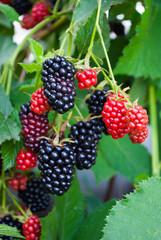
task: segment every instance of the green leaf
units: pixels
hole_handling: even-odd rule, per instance
[[[142,106],[145,106],[148,102],[148,85],[146,80],[142,78],[138,78],[137,80],[136,78],[131,88],[130,93],[130,99],[131,97],[132,101],[135,101],[137,98],[138,100],[138,104]]]
[[[102,201],[97,197],[93,195],[86,195],[88,196],[83,196],[85,197],[86,209],[87,215],[88,215],[94,211],[101,205],[102,205]]]
[[[14,141],[15,140],[11,140],[9,141],[4,141],[6,142],[2,143],[1,148],[2,157],[3,161],[3,168],[6,172],[6,170],[12,168],[14,165],[15,167],[15,159],[18,154],[19,150],[22,148],[23,144],[22,142]]]
[[[5,4],[0,3],[0,11],[5,15],[6,15],[8,19],[12,21],[16,21],[20,22],[18,18],[19,18],[19,17],[18,13],[14,10],[15,9],[10,6]]]
[[[141,145],[137,144],[135,145],[131,143],[130,139],[126,135],[124,138],[115,140],[110,136],[104,136],[100,142],[100,144],[102,151],[108,162],[110,166],[128,179],[129,181],[134,182],[135,179],[138,175],[143,174],[147,174],[149,177],[151,174],[151,169],[150,156],[146,148]]]
[[[17,228],[6,225],[4,225],[0,224],[0,234],[3,235],[8,236],[15,237],[23,239],[25,239],[24,236],[22,236]]]
[[[126,195],[126,200],[122,200],[118,202],[113,208],[110,215],[106,219],[107,223],[103,229],[104,235],[102,240],[127,240],[131,239],[136,240],[150,240],[154,239],[157,240],[161,239],[161,222],[160,218],[161,212],[161,178],[151,178],[140,183],[139,184],[139,189],[129,195]]]
[[[101,144],[99,144],[98,149],[98,155],[96,160],[96,164],[92,167],[92,169],[94,173],[96,181],[96,184],[100,184],[101,182],[109,180],[109,179],[115,175],[116,171],[116,170],[111,167],[106,156],[106,152],[102,150],[102,148]]]
[[[146,0],[147,6],[143,15],[141,21],[137,27],[136,31],[136,35],[131,39],[129,45],[124,49],[122,58],[121,56],[115,70],[115,74],[125,74],[134,76],[138,78],[143,76],[147,78],[155,79],[161,77],[161,67],[159,59],[161,58],[161,44],[160,46],[161,38],[161,32],[157,30],[160,28],[161,16],[161,2],[157,0]]]
[[[40,44],[32,39],[29,39],[30,47],[31,52],[32,52],[37,63],[40,63],[38,62],[42,61],[43,57],[43,52],[44,54],[43,48]]]
[[[0,137],[1,135],[0,140],[0,144],[7,140],[12,140],[10,139],[18,140],[20,139],[19,134],[21,130],[17,124],[13,119],[12,117],[8,117],[4,115],[1,112],[0,114]]]
[[[51,212],[44,218],[42,218],[40,219],[42,226],[41,234],[41,238],[39,239],[44,240],[51,240],[56,239],[57,235],[57,226],[56,215],[55,208],[53,208]]]
[[[26,71],[31,73],[34,72],[39,71],[41,67],[36,63],[31,63],[30,65],[22,63],[19,63],[19,65],[21,65]]]
[[[83,198],[79,184],[77,177],[75,175],[75,179],[73,180],[72,185],[68,192],[64,194],[65,195],[60,197],[58,196],[55,197],[55,202],[56,214],[57,222],[59,237],[60,240],[69,240],[73,239],[73,238],[77,232],[84,218],[84,203]]]
[[[15,49],[17,45],[13,42],[12,37],[13,36],[8,35],[4,37],[4,35],[0,34],[0,50],[1,54],[0,61],[0,65],[1,65],[7,61],[5,60],[8,60],[11,56]]]
[[[87,20],[85,23],[79,26],[79,30],[77,31],[76,40],[75,38],[76,45],[78,49],[81,53],[86,53],[87,50],[90,44],[91,39],[93,31],[94,26],[95,24],[96,14],[96,10],[94,10],[92,14]]]
[[[79,1],[74,11],[73,15],[73,19],[75,23],[81,23],[87,20],[87,18],[91,16],[94,10],[97,9],[98,5],[97,0],[83,0]],[[104,12],[106,12],[110,7],[113,4],[122,2],[122,0],[102,0],[102,4],[101,7]]]
[[[0,85],[0,113],[3,113],[1,114],[6,115],[5,117],[9,116],[10,115],[12,110],[12,106],[9,99],[9,96],[6,96],[5,90],[2,88],[2,85]]]
[[[101,231],[105,223],[105,218],[109,213],[109,212],[114,204],[115,206],[115,202],[116,201],[112,200],[108,202],[107,202],[99,207],[87,217],[87,218],[83,223],[81,226],[81,227],[76,236],[75,240],[83,240],[85,239],[98,240],[103,236],[103,232]]]

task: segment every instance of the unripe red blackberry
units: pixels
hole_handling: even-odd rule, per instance
[[[8,180],[7,183],[7,184],[11,186],[13,190],[20,190],[18,189],[23,190],[26,188],[28,177],[19,172],[16,172],[14,175],[14,177]]]
[[[0,218],[0,224],[5,225],[6,225],[17,228],[22,235],[22,223],[21,223],[16,219],[12,218],[12,216],[8,215],[4,216],[6,217]],[[19,238],[8,236],[7,236],[0,234],[0,238],[3,240],[9,240],[16,239],[14,240],[18,239],[19,239]]]
[[[119,91],[118,94],[119,99],[116,99],[116,95],[114,94],[109,95],[107,98],[102,111],[103,120],[107,128],[108,133],[113,136],[111,137],[115,139],[116,139],[124,137],[124,135],[128,133],[129,131],[130,130],[126,120],[127,109],[125,106],[125,105],[127,102],[124,98],[122,94]]]
[[[70,188],[73,177],[75,171],[74,167],[75,161],[74,153],[72,148],[70,144],[66,143],[65,142],[63,146],[57,146],[53,147],[51,143],[50,143],[46,141],[40,146],[40,148],[38,156],[39,164],[38,166],[41,171],[42,181],[44,185],[44,188],[50,193],[58,195],[62,195]]]
[[[64,57],[56,56],[52,59],[50,58],[45,61],[43,65],[43,70],[41,71],[43,84],[44,84],[44,93],[45,95],[48,99],[48,103],[53,109],[61,114],[62,114],[68,111],[72,108],[74,107],[74,101],[76,94],[74,80],[74,76],[76,71],[74,67],[71,62],[67,61]]]
[[[22,21],[22,28],[27,29],[27,30],[33,28],[37,23],[32,17],[30,14],[27,14],[23,15],[23,17],[21,23]]]
[[[41,88],[37,89],[32,95],[31,104],[31,110],[36,113],[36,114],[41,115],[51,110],[52,110],[52,108],[48,103],[47,98],[44,94],[44,92],[43,88]]]
[[[129,136],[132,141],[132,143],[136,144],[137,143],[141,143],[145,141],[145,137],[146,139],[148,136],[148,130],[147,126],[148,122],[148,118],[147,111],[140,106],[138,104],[137,106],[128,108],[127,113],[126,120],[130,129]]]
[[[26,13],[31,9],[32,5],[32,3],[28,0],[13,0],[11,4],[12,7],[16,10],[19,15],[22,15]]]
[[[35,167],[37,162],[37,156],[33,153],[30,151],[25,151],[22,149],[20,149],[19,153],[16,157],[16,168],[21,170],[24,171],[29,171],[30,169]]]
[[[38,212],[47,208],[48,207],[50,198],[48,193],[45,192],[43,188],[43,184],[41,183],[41,179],[39,178],[33,178],[27,182],[27,185],[25,189],[23,190],[19,190],[18,193],[19,198],[21,198],[23,202],[24,202],[27,207],[31,207],[30,208],[33,213]]]
[[[78,87],[81,89],[87,88],[88,90],[91,86],[95,86],[97,83],[97,73],[92,69],[85,69],[84,71],[80,70],[77,72],[76,77],[78,81]]]
[[[27,222],[23,224],[22,229],[23,227],[23,235],[24,235],[26,240],[40,240],[41,232],[41,223],[39,219],[36,215],[34,215],[30,218],[29,218]]]
[[[39,148],[40,138],[38,137],[45,136],[50,128],[48,119],[46,114],[40,116],[32,112],[30,106],[30,102],[24,103],[26,104],[21,105],[21,109],[19,113],[22,126],[22,134],[24,143],[27,148],[33,152],[38,152]]]
[[[107,94],[107,93],[109,89],[107,88],[105,88],[101,90],[89,91],[90,96],[86,101],[86,102],[88,105],[89,113],[93,114],[91,115],[93,116],[97,116],[101,115],[103,108],[104,105],[106,101],[107,97],[107,96],[104,95]],[[103,127],[103,131],[107,136],[108,134],[107,129],[105,124],[102,119],[103,118],[98,118],[96,119],[98,123],[98,124],[102,126]]]
[[[98,150],[97,146],[99,139],[103,138],[102,137],[102,134],[101,134],[103,130],[101,126],[99,125],[98,124],[96,119],[95,119],[85,122],[81,121],[71,126],[71,131],[69,135],[69,139],[70,137],[74,141],[73,146],[74,151],[76,159],[76,165],[78,169],[87,169],[91,168],[91,166],[95,164],[97,155],[97,150]]]
[[[44,20],[46,16],[50,15],[51,4],[49,4],[49,2],[44,1],[40,1],[38,2],[33,6],[31,16],[32,14],[32,18],[38,23]]]

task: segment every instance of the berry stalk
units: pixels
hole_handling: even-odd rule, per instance
[[[157,115],[157,111],[156,94],[156,89],[154,85],[150,85],[149,88],[149,93],[150,111],[150,116],[152,131],[152,175],[155,176],[160,176],[160,171],[159,154],[159,149],[158,134],[158,130]]]

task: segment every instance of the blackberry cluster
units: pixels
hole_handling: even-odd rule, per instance
[[[26,13],[31,9],[32,5],[32,3],[28,0],[14,0],[11,4],[12,7],[16,10],[19,15],[22,15]]]
[[[97,90],[93,92],[94,91],[89,91],[90,96],[86,101],[86,102],[88,105],[89,113],[93,114],[91,115],[93,116],[97,116],[101,115],[101,113],[103,109],[103,107],[106,101],[107,96],[105,96],[105,95],[109,89],[107,88],[102,89],[104,90]],[[102,119],[103,118],[98,118],[96,119],[98,124],[99,125],[103,128],[103,132],[107,135],[108,135],[107,129]]]
[[[45,95],[48,99],[48,103],[53,109],[61,114],[63,114],[68,111],[72,108],[74,107],[74,101],[76,94],[74,79],[74,74],[75,76],[76,71],[74,67],[71,62],[67,61],[64,57],[56,56],[52,59],[50,58],[45,61],[43,65],[43,69],[41,72],[42,76],[42,80],[44,84],[44,93]]]
[[[76,165],[78,169],[87,169],[91,168],[91,166],[95,164],[97,155],[97,150],[98,150],[97,146],[98,142],[102,137],[102,133],[103,129],[101,125],[98,125],[98,123],[96,119],[92,119],[92,120],[85,122],[81,121],[76,124],[71,126],[71,133],[69,134],[69,138],[72,138],[75,142],[73,145],[73,147],[76,159]]]
[[[39,145],[41,141],[38,137],[45,136],[50,128],[49,126],[49,122],[46,114],[42,115],[38,115],[32,112],[30,106],[31,105],[30,102],[24,103],[26,104],[21,105],[21,109],[19,113],[22,126],[22,132],[23,140],[25,144],[26,147],[33,152],[38,152],[39,148]]]
[[[52,147],[52,144],[47,141],[46,141],[40,146],[40,150],[38,156],[39,164],[38,166],[41,171],[42,181],[44,185],[44,188],[49,192],[53,194],[62,195],[70,188],[72,180],[73,180],[73,175],[75,171],[74,167],[75,161],[74,153],[72,148],[69,143],[64,143],[64,146],[58,146]]]
[[[11,226],[12,227],[16,227],[20,232],[21,234],[22,232],[22,223],[21,223],[16,219],[12,218],[10,215],[8,215],[2,218],[0,218],[0,224],[5,225]],[[3,240],[8,240],[17,239],[19,238],[9,236],[5,236],[0,234],[0,238]]]
[[[32,178],[31,180],[27,182],[27,185],[25,189],[23,190],[19,190],[18,193],[19,198],[21,198],[28,208],[29,206],[31,210],[34,213],[45,209],[48,207],[50,198],[48,193],[46,193],[43,189],[43,185],[40,178]]]

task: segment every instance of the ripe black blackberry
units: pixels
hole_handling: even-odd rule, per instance
[[[98,90],[92,91],[90,90],[89,92],[90,96],[86,101],[86,102],[88,105],[89,113],[93,114],[91,115],[93,116],[97,116],[101,115],[103,108],[104,105],[106,101],[107,96],[105,96],[105,95],[109,89],[107,88],[102,89],[104,90]],[[107,129],[102,119],[102,116],[101,118],[97,118],[98,125],[102,126],[103,130],[103,131],[107,136],[108,134]]]
[[[72,108],[74,107],[74,101],[76,94],[74,79],[74,74],[75,76],[76,71],[74,67],[71,62],[67,61],[64,57],[56,56],[52,59],[50,58],[45,61],[43,65],[43,70],[41,71],[43,84],[44,86],[44,93],[45,95],[48,99],[48,103],[53,109],[61,114],[62,114],[68,111]]]
[[[47,114],[42,115],[38,115],[32,112],[30,108],[30,102],[24,103],[26,104],[21,105],[21,109],[19,113],[20,118],[22,126],[22,134],[24,143],[27,148],[33,152],[38,152],[39,148],[39,145],[41,141],[38,137],[45,136],[50,128],[49,126],[49,122],[47,116]]]
[[[14,0],[11,4],[12,7],[16,10],[19,15],[25,14],[26,13],[31,9],[32,5],[32,3],[28,0]]]
[[[16,227],[22,235],[22,223],[21,223],[16,219],[12,218],[12,216],[8,215],[4,216],[6,217],[0,218],[0,224],[5,225],[11,226],[12,227]],[[20,239],[15,237],[6,236],[0,234],[0,238],[3,240]]]
[[[64,143],[64,145],[62,146],[57,146],[53,147],[52,144],[47,141],[43,141],[45,142],[40,146],[40,150],[38,156],[39,164],[38,166],[41,171],[42,181],[44,185],[44,188],[50,193],[58,195],[62,195],[70,188],[72,180],[73,180],[73,175],[75,171],[74,167],[75,163],[75,159],[73,150],[69,143]]]
[[[76,165],[78,169],[87,169],[91,168],[91,166],[95,164],[97,155],[97,150],[98,150],[97,146],[98,142],[102,137],[102,133],[103,129],[101,125],[98,125],[98,123],[96,119],[92,119],[92,120],[85,122],[81,121],[76,124],[71,126],[71,132],[68,137],[75,141],[74,145],[73,143],[73,148],[75,153],[76,161]]]
[[[50,198],[48,193],[44,191],[43,186],[43,185],[40,178],[33,178],[27,182],[27,185],[25,189],[23,190],[19,190],[18,193],[19,198],[21,198],[28,208],[29,206],[31,210],[34,213],[45,209],[48,207]]]

